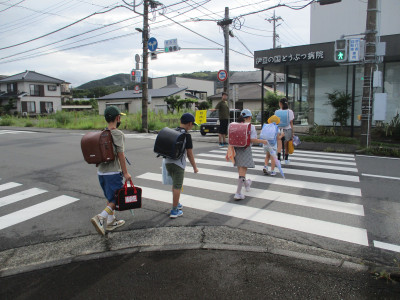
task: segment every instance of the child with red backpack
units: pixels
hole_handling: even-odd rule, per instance
[[[268,120],[268,124],[264,124],[260,134],[260,138],[268,141],[268,144],[264,145],[264,151],[266,154],[265,160],[265,164],[263,168],[263,173],[268,174],[272,176],[276,176],[276,172],[274,171],[276,163],[276,161],[270,157],[276,155],[276,153],[280,153],[281,149],[281,143],[278,143],[284,135],[284,134],[279,131],[278,125],[280,122],[280,118],[273,114]],[[268,163],[271,158],[271,172],[268,172]]]
[[[237,189],[233,199],[238,200],[242,200],[246,198],[241,191],[244,184],[246,191],[250,191],[250,187],[252,182],[251,179],[246,179],[247,168],[254,168],[255,166],[252,156],[251,145],[244,147],[235,146],[235,165],[238,169],[239,176],[238,180]],[[251,111],[248,109],[243,109],[237,121],[239,123],[251,123],[252,115]],[[251,125],[250,136],[250,142],[259,144],[260,143],[267,144],[267,140],[262,140],[257,138],[257,133],[254,125]],[[229,134],[230,142],[232,138],[231,133]]]

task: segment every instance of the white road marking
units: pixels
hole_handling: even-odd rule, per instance
[[[394,177],[388,176],[378,175],[370,174],[362,173],[361,176],[372,177],[382,178],[387,179],[400,180],[400,177]]]
[[[155,140],[157,135],[153,134],[147,134],[143,133],[141,134],[137,133],[139,134],[125,134],[125,138],[132,139],[151,139]]]
[[[361,155],[357,154],[357,157],[366,157],[371,158],[386,159],[395,160],[399,160],[400,158],[390,157],[375,156],[365,155]]]
[[[295,157],[299,157],[297,158],[304,157],[310,157],[321,158],[326,159],[327,162],[331,162],[334,163],[337,161],[355,161],[355,157],[341,157],[327,156],[323,154],[313,154],[303,153],[293,152],[295,153],[290,155],[290,158]],[[253,155],[263,155],[265,158],[265,154],[264,150],[260,151],[259,149],[255,150],[256,149],[252,148]],[[226,150],[212,150],[209,152],[214,153],[221,153],[226,154]]]
[[[329,165],[321,164],[304,163],[298,162],[292,162],[291,160],[290,165],[295,166],[299,166],[313,168],[323,169],[334,170],[350,172],[358,172],[358,168],[346,167]],[[219,155],[211,154],[202,153],[194,155],[197,157],[201,156],[202,157],[209,157],[221,159],[225,160],[225,155]],[[253,161],[258,163],[259,162],[263,164],[264,164],[265,160],[263,159],[257,158],[253,158]],[[283,169],[285,165],[286,164],[282,164]]]
[[[334,180],[338,180],[356,182],[360,182],[359,176],[340,174],[324,172],[312,171],[296,169],[286,168],[283,167],[284,175],[288,174],[312,177],[322,178]],[[196,158],[196,163],[200,164],[204,164],[216,166],[233,167],[233,165],[231,162],[199,159]],[[279,173],[278,169],[276,167],[275,171]],[[281,175],[276,175],[279,176]]]
[[[8,130],[0,130],[0,135],[3,134],[13,134],[28,133],[34,133],[36,132],[28,131],[24,131]]]
[[[249,174],[248,177],[254,181],[270,184],[281,185],[287,187],[292,187],[319,191],[324,192],[344,194],[354,196],[361,196],[361,189],[357,188],[335,185],[316,183],[305,181],[287,179],[270,177],[271,176]],[[205,175],[215,176],[229,178],[238,178],[238,172],[231,172],[220,170],[208,169],[204,168],[200,168],[200,174]],[[185,172],[193,172],[192,168],[188,168]]]
[[[293,164],[293,160],[295,162],[299,160],[302,161],[308,162],[323,163],[333,164],[337,165],[356,166],[356,162],[352,162],[336,161],[321,159],[317,159],[305,158],[294,157],[290,156],[290,163]],[[220,155],[216,154],[212,154],[202,153],[195,155],[198,156],[205,156],[217,158],[225,158],[226,154],[226,151],[225,153]],[[256,157],[261,157],[265,158],[265,154],[261,154],[253,153],[253,160],[255,156]]]
[[[369,246],[368,241],[367,232],[365,229],[329,222],[313,219],[282,213],[235,204],[212,200],[191,195],[181,194],[181,202],[187,207],[204,211],[252,221],[274,226],[280,227],[316,235],[365,246]],[[144,189],[143,197],[154,200],[171,204],[171,197],[170,192],[149,188]]]
[[[0,230],[4,229],[8,227],[12,226],[30,219],[34,218],[43,214],[59,208],[72,203],[78,201],[79,199],[68,196],[63,195],[43,202],[9,214],[4,216],[0,217]]]
[[[46,192],[48,191],[37,188],[31,188],[31,189],[20,192],[0,198],[0,207],[17,202]]]
[[[299,150],[295,149],[294,155],[296,153],[303,153],[314,154],[318,154],[326,156],[339,157],[350,157],[354,158],[354,154],[349,154],[337,153],[329,152],[317,151],[313,151]],[[255,147],[251,149],[254,149],[257,151],[263,151],[260,146],[259,149],[255,149],[256,148]]]
[[[18,183],[12,182],[11,182],[4,184],[0,185],[0,191],[2,191],[16,187],[23,185]]]
[[[269,201],[273,201],[321,209],[360,216],[364,216],[364,210],[362,205],[351,203],[322,199],[314,197],[310,197],[299,195],[280,192],[251,188],[250,192],[244,192],[244,195],[264,199]],[[187,186],[204,189],[232,194],[236,191],[236,185],[233,185],[215,182],[189,178],[184,178],[184,186]],[[154,173],[146,173],[139,176],[137,178],[156,181],[162,183],[162,175]]]
[[[391,244],[377,241],[373,241],[375,247],[396,252],[399,252],[400,254],[400,246],[398,245]]]

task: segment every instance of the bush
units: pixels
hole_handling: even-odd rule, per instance
[[[267,107],[265,109],[268,115],[267,115],[268,117],[274,115],[275,111],[279,109],[279,100],[282,98],[276,93],[267,91],[266,93],[266,97],[264,101]]]
[[[68,124],[71,123],[72,119],[72,115],[70,113],[66,112],[58,111],[53,115],[54,117],[55,122],[58,128],[59,127],[63,127],[63,126]]]
[[[5,117],[0,118],[0,126],[12,126],[14,124],[13,119],[13,118],[9,116],[5,116]]]
[[[335,130],[334,128],[321,125],[319,125],[316,123],[314,123],[313,127],[309,129],[309,133],[312,135],[321,136],[335,136],[336,134]]]

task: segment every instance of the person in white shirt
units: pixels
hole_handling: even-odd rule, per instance
[[[281,111],[287,111],[288,115],[288,124],[285,126],[279,126],[278,124],[279,128],[283,131],[283,135],[282,141],[284,144],[284,155],[285,164],[289,164],[290,163],[289,159],[288,146],[288,142],[293,139],[294,133],[294,129],[293,125],[294,115],[293,111],[288,108],[288,101],[286,98],[282,98],[279,102],[280,109],[276,112]],[[281,160],[281,153],[278,153],[278,160]],[[282,120],[281,114],[277,115],[281,118],[281,124],[283,123]]]

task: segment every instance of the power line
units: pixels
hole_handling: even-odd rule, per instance
[[[0,11],[0,13],[12,8],[25,1],[26,0],[23,0],[19,2],[10,6],[7,8]]]
[[[96,12],[90,15],[76,21],[72,23],[61,28],[51,32],[43,35],[24,42],[1,48],[0,49],[1,50],[3,50],[11,48],[25,44],[45,37],[55,33],[61,31],[78,23],[95,15],[99,14],[103,14],[113,10],[117,8],[123,7],[126,8],[125,6],[120,5],[109,9],[109,10],[102,12]]]

